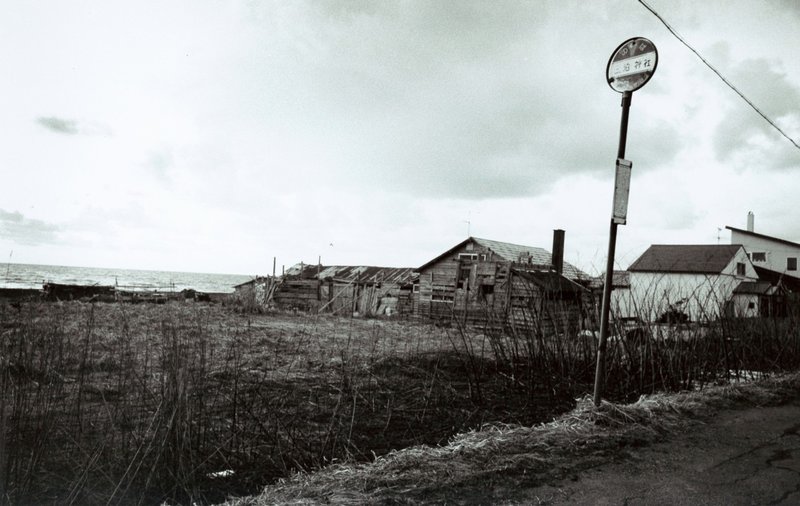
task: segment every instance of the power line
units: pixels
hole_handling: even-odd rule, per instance
[[[789,136],[772,120],[730,82],[713,66],[677,33],[658,13],[643,0],[637,0],[648,10],[666,27],[668,31],[692,52],[731,89],[738,95],[754,110],[766,121],[784,137],[792,143],[796,148],[800,149],[800,145],[793,139]]]

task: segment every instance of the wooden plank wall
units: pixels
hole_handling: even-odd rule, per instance
[[[445,259],[420,273],[420,287],[415,314],[423,318],[454,320],[471,325],[508,326],[514,329],[541,332],[546,334],[567,333],[580,327],[583,316],[581,297],[568,294],[564,296],[546,296],[536,284],[519,276],[514,276],[508,263],[489,261],[460,262],[455,259]],[[458,276],[461,265],[470,265],[469,278],[462,288],[458,288]]]
[[[317,309],[321,304],[321,299],[320,282],[317,280],[284,280],[274,295],[274,301],[279,305],[286,308],[294,308],[307,311]]]

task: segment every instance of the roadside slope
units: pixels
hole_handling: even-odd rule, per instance
[[[599,505],[753,505],[787,505],[800,503],[800,402],[795,399],[788,404],[720,412],[706,423],[671,437],[666,441],[642,448],[625,450],[624,456],[608,464],[582,472],[576,481],[562,480],[525,490],[520,503],[558,505],[588,504]]]
[[[607,479],[597,474],[599,470],[618,465],[630,465],[629,474],[641,468],[634,459],[651,462],[653,457],[642,457],[641,451],[658,451],[660,444],[668,455],[682,444],[693,449],[716,444],[719,440],[708,440],[712,433],[703,435],[703,427],[717,426],[712,421],[732,416],[724,411],[735,409],[757,416],[763,406],[780,406],[797,399],[800,389],[800,374],[795,373],[754,382],[708,388],[700,392],[645,396],[631,405],[617,405],[606,402],[596,408],[588,397],[580,400],[576,409],[551,422],[531,427],[493,426],[455,436],[448,445],[439,447],[414,447],[392,453],[367,464],[345,464],[332,466],[311,474],[300,473],[280,483],[267,487],[260,495],[228,501],[229,506],[291,504],[511,504],[535,503],[570,504],[585,502],[604,504],[622,504],[618,497],[609,495],[606,503],[598,502],[599,492],[582,476],[598,476],[597,484]],[[748,447],[732,438],[733,449],[723,450],[722,456],[741,448],[748,453]],[[587,486],[586,490],[575,488],[566,493],[564,483]],[[674,443],[687,434],[697,434],[697,439]],[[613,472],[625,474],[621,467]],[[622,490],[634,490],[632,485]],[[646,501],[641,504],[660,504]]]

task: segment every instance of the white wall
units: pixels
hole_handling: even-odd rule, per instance
[[[706,321],[718,318],[722,313],[725,302],[731,299],[732,291],[744,280],[756,281],[757,277],[754,268],[741,248],[726,268],[719,275],[707,274],[661,273],[649,272],[630,272],[630,283],[631,311],[646,320],[653,321],[669,309],[671,304],[683,303],[676,306],[682,311],[688,314],[692,321]],[[735,267],[738,262],[744,263],[746,267],[745,276],[737,276]]]
[[[614,288],[611,295],[610,306],[612,318],[629,318],[638,316],[635,310],[636,306],[631,289],[626,287],[624,288]]]
[[[760,316],[760,310],[759,306],[760,302],[760,296],[753,294],[738,294],[732,297],[732,306],[735,317],[744,318],[751,318]],[[750,307],[751,303],[753,307]]]
[[[787,258],[791,257],[796,258],[800,261],[800,248],[791,246],[781,242],[753,236],[732,230],[731,233],[731,244],[743,244],[748,253],[759,252],[767,252],[767,257],[766,262],[752,262],[757,266],[762,267],[788,275],[800,279],[800,270],[794,271],[787,271]]]

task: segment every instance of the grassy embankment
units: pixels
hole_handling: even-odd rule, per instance
[[[624,456],[628,450],[661,441],[678,432],[688,430],[721,410],[742,407],[779,405],[800,397],[800,373],[788,373],[751,382],[736,382],[721,386],[711,386],[701,391],[647,395],[630,404],[615,404],[604,400],[597,408],[589,396],[580,399],[576,408],[550,422],[528,426],[496,424],[455,436],[445,445],[435,447],[418,446],[391,453],[366,464],[348,463],[333,465],[314,473],[300,473],[267,487],[258,495],[228,500],[224,506],[265,506],[279,504],[305,505],[320,504],[362,505],[465,504],[528,504],[531,499],[527,490],[568,478],[574,479],[583,470],[594,468]]]
[[[178,303],[161,305],[88,304],[74,302],[0,307],[0,504],[101,504],[205,503],[223,500],[227,495],[252,493],[276,479],[334,464],[318,479],[300,473],[286,485],[271,488],[264,504],[294,497],[330,498],[332,484],[341,481],[358,497],[378,497],[385,491],[428,482],[465,483],[476,465],[477,478],[498,472],[530,472],[546,461],[524,445],[553,449],[566,441],[538,441],[538,424],[574,407],[574,399],[590,391],[594,372],[595,340],[566,333],[548,336],[537,330],[507,331],[436,327],[399,321],[282,315],[243,315],[217,305]],[[796,369],[800,363],[800,339],[793,319],[726,321],[708,327],[682,326],[679,332],[653,339],[664,328],[645,326],[629,338],[611,342],[607,372],[607,398],[626,402],[648,393],[702,388],[734,378]],[[602,426],[609,413],[600,410],[581,420],[564,452],[594,442],[585,423]],[[476,456],[463,474],[436,464],[462,454]],[[342,462],[373,462],[371,469],[388,469],[376,478],[360,474],[367,467],[335,465]],[[509,455],[486,460],[489,448]]]

